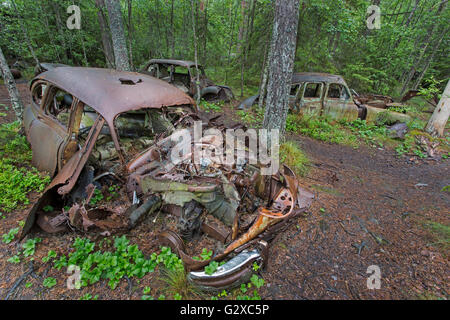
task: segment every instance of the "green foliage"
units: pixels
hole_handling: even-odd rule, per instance
[[[57,284],[57,283],[56,279],[51,277],[46,277],[48,278],[44,279],[43,284],[44,287],[51,288]]]
[[[260,278],[255,274],[253,275],[252,276],[250,280],[253,285],[258,289],[264,285],[264,279]]]
[[[258,108],[252,108],[251,110],[243,111],[245,110],[240,110],[236,113],[240,118],[241,121],[249,126],[257,128],[261,126],[264,118],[264,109]]]
[[[359,140],[355,135],[349,134],[345,127],[336,123],[333,124],[329,119],[321,117],[312,117],[289,114],[287,118],[286,131],[305,135],[318,140],[339,144],[349,145],[356,148],[359,144]]]
[[[174,299],[175,300],[182,300],[182,296],[178,293],[175,293],[173,297]]]
[[[246,284],[241,284],[240,291],[241,293],[247,295],[238,295],[235,300],[260,300],[261,298],[258,293],[258,289],[259,289],[264,285],[265,281],[261,278],[255,274],[254,273],[250,279],[250,282]],[[255,287],[255,288],[251,294],[245,294],[249,292],[248,291],[253,287]]]
[[[93,206],[97,205],[100,202],[104,199],[104,197],[101,190],[95,188],[94,193],[90,200],[89,204]]]
[[[93,298],[92,294],[88,293],[79,298],[79,300],[98,300],[98,295],[95,295]]]
[[[47,256],[43,258],[42,257],[42,262],[44,262],[45,263],[50,261],[57,257],[57,255],[55,251],[51,250],[49,250]]]
[[[47,205],[45,206],[41,209],[45,212],[51,212],[55,209],[50,205]]]
[[[357,119],[345,125],[358,137],[367,144],[375,146],[378,145],[382,147],[383,146],[382,141],[387,140],[386,132],[386,128],[383,126],[372,125],[367,124],[365,120]]]
[[[443,249],[445,253],[450,247],[450,226],[433,221],[428,221],[424,223],[424,227],[429,231],[432,237],[434,242],[432,244],[438,247]]]
[[[10,229],[8,233],[3,235],[2,236],[2,241],[7,244],[11,242],[14,238],[17,233],[19,232],[20,228],[18,227],[16,228],[14,228]]]
[[[203,248],[201,253],[200,256],[201,257],[194,256],[193,258],[194,260],[203,261],[211,259],[213,252],[214,251],[210,250],[209,251],[205,248]]]
[[[298,176],[303,176],[307,173],[308,169],[307,165],[309,164],[309,160],[302,150],[298,147],[297,143],[292,141],[288,141],[280,145],[279,155],[281,163],[283,163],[290,167]]]
[[[0,125],[0,188],[2,191],[0,198],[0,208],[5,212],[10,212],[16,208],[20,203],[29,204],[27,196],[29,192],[33,191],[42,192],[45,187],[50,181],[49,176],[42,176],[35,168],[31,167],[31,151],[26,141],[25,137],[19,134],[20,125],[17,121],[12,123]]]
[[[199,104],[201,108],[207,112],[211,112],[209,111],[216,112],[222,112],[222,106],[223,102],[219,103],[217,103],[209,102],[205,100],[201,100],[200,104]]]
[[[219,263],[215,261],[211,261],[208,266],[205,267],[205,273],[209,275],[211,275],[216,271],[217,271],[218,266],[219,268]]]
[[[106,201],[109,201],[118,197],[119,195],[120,186],[116,185],[111,185],[108,189],[109,194],[106,198]]]
[[[20,257],[19,255],[15,255],[13,256],[7,260],[8,262],[16,264],[20,263]]]
[[[169,270],[184,270],[182,261],[167,247],[161,247],[161,252],[158,256],[155,252],[147,260],[143,253],[138,249],[137,245],[131,245],[126,237],[114,237],[114,245],[115,251],[94,251],[95,243],[85,238],[76,238],[73,244],[74,251],[69,253],[68,257],[63,256],[54,263],[55,268],[59,269],[71,265],[75,265],[80,267],[81,275],[81,286],[85,286],[96,283],[102,279],[107,279],[110,287],[114,290],[119,282],[124,276],[141,278],[146,274],[154,271],[157,265],[161,263]]]
[[[429,78],[424,80],[424,82],[425,86],[420,88],[419,91],[419,95],[424,97],[425,99],[429,100],[433,100],[434,97],[437,97],[439,100],[441,96],[441,90],[440,85],[447,82],[448,80],[449,79],[444,79],[440,81],[436,80],[433,75]]]
[[[23,253],[24,257],[28,257],[34,255],[36,246],[37,243],[41,242],[41,238],[36,238],[32,239],[28,239],[22,246],[23,250],[24,249],[22,253]]]

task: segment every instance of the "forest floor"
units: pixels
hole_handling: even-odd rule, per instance
[[[450,194],[442,189],[450,184],[449,159],[434,160],[403,156],[399,157],[393,149],[362,146],[357,148],[317,141],[307,137],[290,134],[287,139],[297,142],[310,160],[310,169],[306,176],[299,179],[302,186],[315,193],[315,200],[305,215],[301,217],[285,232],[278,235],[271,244],[269,266],[259,274],[266,282],[259,292],[262,299],[448,299],[450,291],[449,241],[448,237]],[[67,276],[64,271],[51,268],[50,264],[40,262],[50,249],[65,254],[74,238],[85,235],[73,233],[50,235],[37,231],[33,236],[43,239],[36,247],[32,272],[27,273],[31,263],[14,264],[7,261],[21,244],[14,241],[8,244],[0,243],[0,298],[19,299],[78,299],[88,293],[101,299],[141,299],[142,287],[149,286],[154,297],[164,293],[165,285],[157,272],[148,274],[139,281],[123,279],[115,290],[111,290],[104,280],[79,290],[67,290],[65,284]],[[126,235],[131,242],[136,243],[146,256],[155,250],[150,222],[145,222]],[[26,207],[7,214],[0,221],[0,234],[5,234],[23,220]],[[381,270],[381,289],[368,289],[367,280],[370,275],[366,270],[374,264]],[[8,114],[0,118],[0,123],[10,122],[12,118],[11,110],[0,106],[0,112]],[[7,92],[3,84],[0,88],[0,104],[9,105]],[[51,288],[43,287],[43,280],[50,276],[57,280],[57,285]],[[29,99],[26,84],[17,85],[24,99]],[[30,194],[30,201],[36,200],[37,194]],[[25,279],[15,286],[25,274]]]

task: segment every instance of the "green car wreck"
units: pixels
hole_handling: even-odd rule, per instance
[[[289,97],[289,105],[291,113],[312,116],[323,116],[328,117],[334,120],[340,120],[353,121],[359,118],[369,123],[374,123],[382,116],[387,117],[389,123],[402,122],[407,122],[412,119],[408,115],[360,103],[357,99],[354,99],[348,86],[342,76],[322,73],[305,73],[294,73],[292,77],[291,86]],[[259,99],[259,94],[245,99],[237,108],[241,110],[247,109],[254,105]]]

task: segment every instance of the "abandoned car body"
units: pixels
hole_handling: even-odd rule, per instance
[[[175,86],[191,96],[197,99],[197,88],[196,84],[197,78],[197,70],[195,62],[182,60],[160,59],[151,59],[140,72],[157,78],[165,81]],[[227,102],[234,98],[232,91],[228,86],[216,85],[206,77],[203,66],[197,64],[198,70],[200,97],[206,100],[219,100]]]
[[[290,94],[289,95],[289,105],[291,112],[303,115],[320,116],[326,116],[335,120],[343,120],[352,121],[359,118],[368,122],[372,123],[376,121],[380,113],[387,110],[360,103],[352,97],[351,92],[342,76],[320,73],[304,73],[294,73],[292,77]],[[392,122],[405,122],[410,120],[410,117],[401,113],[389,111],[389,116]],[[259,98],[259,94],[245,99],[238,107],[238,109],[246,109],[251,107]]]
[[[202,120],[205,128],[213,124],[222,131],[226,129],[218,120],[204,118],[198,111],[194,101],[180,90],[160,80],[141,74],[103,69],[62,67],[41,74],[31,82],[32,104],[25,109],[24,128],[33,152],[33,163],[41,170],[47,171],[53,178],[41,197],[30,209],[22,233],[22,238],[36,223],[46,232],[61,232],[72,229],[100,231],[107,234],[114,231],[125,231],[136,226],[144,217],[157,211],[174,217],[177,222],[158,233],[157,238],[161,244],[170,246],[184,262],[190,280],[206,289],[216,289],[236,285],[249,278],[255,260],[267,264],[267,242],[293,222],[293,218],[306,209],[312,201],[312,194],[300,187],[294,173],[286,166],[271,176],[260,175],[260,167],[246,163],[227,165],[216,163],[208,158],[202,159],[201,165],[193,164],[190,156],[178,163],[173,163],[170,155],[178,141],[170,135],[183,127],[191,135],[193,121]],[[201,234],[206,234],[216,249],[212,259],[201,261],[191,258],[196,247],[188,249],[182,240],[198,240]],[[212,261],[225,261],[214,274],[210,275],[201,270]],[[116,194],[105,201],[91,201],[101,192],[112,188]],[[216,144],[210,136],[204,136],[199,146],[208,149]]]

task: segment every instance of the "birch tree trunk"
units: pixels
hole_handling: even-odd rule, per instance
[[[12,107],[15,113],[17,120],[21,121],[23,112],[23,105],[18,92],[15,82],[8,65],[4,56],[1,47],[0,49],[0,69],[6,86],[10,96],[11,102]]]
[[[275,12],[272,36],[271,51],[269,63],[269,76],[267,90],[266,106],[263,124],[263,128],[270,129],[280,129],[280,137],[284,134],[288,109],[288,96],[290,89],[291,82],[294,63],[294,57],[299,14],[299,0],[275,0]]]
[[[127,50],[126,40],[123,26],[123,22],[121,8],[119,0],[106,0],[106,5],[108,12],[109,18],[109,22],[114,53],[116,69],[120,71],[130,71],[130,67],[128,55]]]
[[[443,93],[438,105],[435,109],[424,130],[429,133],[433,136],[444,136],[444,130],[450,114],[450,80],[449,80]]]

